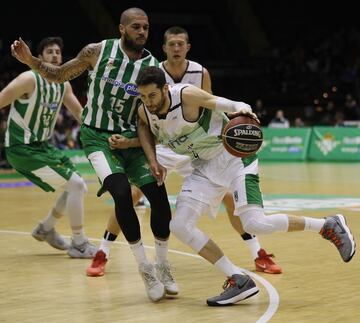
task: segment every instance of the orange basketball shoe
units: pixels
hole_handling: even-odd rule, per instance
[[[258,252],[258,258],[255,259],[256,271],[263,272],[271,274],[278,274],[282,273],[282,271],[281,267],[274,262],[272,258],[274,258],[274,254],[267,254],[265,250],[261,248]]]
[[[105,266],[107,262],[106,255],[102,250],[98,250],[96,254],[92,261],[91,265],[87,268],[87,276],[96,277],[103,276],[105,272]]]

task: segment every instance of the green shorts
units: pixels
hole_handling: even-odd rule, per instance
[[[102,185],[105,178],[111,174],[120,173],[126,174],[131,184],[135,185],[139,187],[156,181],[152,175],[145,155],[142,148],[114,149],[111,149],[108,142],[108,139],[113,133],[92,128],[82,124],[80,138],[86,155],[93,167]],[[136,134],[129,131],[120,134],[128,138],[133,138]],[[104,190],[100,190],[102,194]]]
[[[38,143],[17,145],[6,147],[6,155],[9,163],[20,173],[45,191],[53,191],[65,184],[76,170],[74,165],[67,156],[64,155],[62,151],[53,146],[47,142],[42,142]]]

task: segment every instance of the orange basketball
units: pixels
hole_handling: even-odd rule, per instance
[[[256,120],[250,117],[245,115],[241,115],[230,120],[226,125],[223,130],[222,134],[222,138],[223,144],[226,150],[231,154],[237,157],[247,157],[253,155],[258,151],[262,144],[263,140],[263,134],[259,124]]]

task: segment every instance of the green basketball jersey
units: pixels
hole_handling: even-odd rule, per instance
[[[148,66],[159,66],[158,61],[146,49],[142,58],[135,61],[130,60],[121,47],[121,41],[117,39],[102,40],[102,46],[100,54],[94,70],[90,71],[88,77],[88,82],[89,88],[87,102],[83,115],[83,123],[88,126],[106,131],[114,131],[120,133],[127,130],[135,132],[135,118],[138,108],[141,103],[135,81],[141,68]]]
[[[52,136],[58,114],[62,104],[66,85],[49,82],[34,71],[28,71],[34,75],[35,81],[35,89],[29,98],[25,99],[18,99],[13,102],[10,109],[5,137],[5,146],[7,147],[19,144],[30,144],[36,142],[42,142],[46,141]]]

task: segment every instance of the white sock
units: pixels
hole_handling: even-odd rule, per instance
[[[137,263],[138,263],[139,266],[142,263],[148,264],[149,262],[147,258],[145,253],[145,249],[141,240],[139,240],[139,241],[133,244],[129,244]]]
[[[72,238],[75,243],[75,244],[79,245],[85,242],[86,240],[86,238],[83,227],[78,227],[76,228],[72,227]]]
[[[250,250],[252,256],[254,260],[257,258],[258,258],[258,251],[259,251],[261,247],[259,243],[258,238],[256,236],[252,236],[252,238],[247,240],[244,240]]]
[[[99,250],[101,250],[106,254],[106,258],[108,259],[110,254],[110,250],[112,245],[114,242],[115,241],[110,241],[103,238],[100,245]]]
[[[56,224],[58,220],[53,214],[53,208],[48,214],[41,222],[43,225],[45,231],[48,231],[55,227]]]
[[[242,274],[242,271],[236,266],[224,255],[214,264],[216,268],[226,275],[228,277],[230,277],[235,274]]]
[[[81,177],[74,172],[66,185],[67,192],[66,207],[67,212],[69,219],[71,228],[73,233],[72,237],[75,243],[79,245],[85,242],[86,238],[83,226],[84,214],[84,198],[85,188],[84,183]]]
[[[314,218],[304,217],[305,221],[305,224],[304,231],[311,231],[320,232],[325,222],[325,219],[318,219]]]
[[[67,211],[69,218],[71,228],[72,232],[72,238],[75,243],[79,245],[85,242],[86,238],[83,226],[83,194],[74,194],[74,192],[69,192],[67,200]]]
[[[167,261],[168,247],[168,240],[164,241],[165,240],[161,240],[155,239],[155,243],[156,259],[156,263],[164,263]]]
[[[66,206],[67,193],[65,190],[57,199],[55,205],[49,212],[46,218],[44,218],[41,222],[43,225],[45,230],[48,231],[55,227],[55,226],[57,222],[64,214]]]

